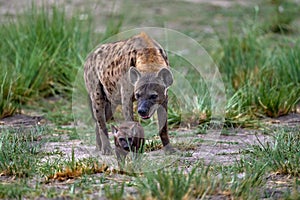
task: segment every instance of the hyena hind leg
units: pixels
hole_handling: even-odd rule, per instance
[[[112,154],[112,150],[109,142],[108,131],[106,125],[106,115],[111,115],[110,118],[112,115],[112,111],[109,112],[105,110],[112,110],[108,108],[107,108],[108,103],[104,92],[99,83],[99,87],[95,88],[95,89],[91,94],[90,92],[92,106],[93,114],[96,124],[96,145],[97,149],[101,150],[103,155],[104,154]]]
[[[105,114],[106,122],[110,120],[113,120],[113,113],[115,109],[113,109],[110,102],[108,101],[106,101],[105,110]],[[92,114],[93,119],[96,121],[96,116],[94,114],[92,103],[91,98],[88,96],[90,111]]]
[[[90,111],[95,122],[95,126],[96,140],[96,148],[101,151],[102,147],[102,144],[100,136],[99,127],[97,124],[97,117],[94,113],[94,111],[92,101],[90,97],[91,96],[88,96]]]

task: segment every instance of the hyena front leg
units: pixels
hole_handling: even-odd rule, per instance
[[[113,106],[108,100],[105,107],[105,114],[106,122],[113,119],[113,113],[115,110],[115,106]]]
[[[158,121],[159,129],[159,135],[160,137],[166,153],[174,153],[175,151],[175,150],[171,145],[169,140],[168,129],[168,121],[167,123],[168,116],[167,111],[168,97],[166,97],[166,99],[163,104],[161,104],[157,110]]]
[[[102,154],[111,154],[112,150],[109,142],[108,131],[106,125],[106,119],[108,102],[107,101],[103,90],[101,90],[101,85],[99,85],[99,87],[95,89],[91,95],[92,106],[93,110],[93,114],[95,119],[96,125],[96,145],[97,149],[101,150]]]
[[[121,91],[122,111],[125,121],[133,121],[133,87],[130,85],[123,83],[121,87]]]

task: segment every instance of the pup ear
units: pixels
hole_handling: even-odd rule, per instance
[[[129,129],[132,130],[135,128],[136,124],[132,124]]]
[[[157,77],[158,77],[162,80],[163,80],[164,83],[167,89],[169,87],[173,84],[173,77],[172,73],[169,69],[165,68],[163,68],[157,73]]]
[[[135,85],[135,84],[139,79],[141,76],[140,72],[134,67],[130,67],[129,72],[129,79],[131,84],[134,85]]]
[[[114,125],[111,125],[111,129],[114,137],[114,142],[117,147],[118,145],[118,138],[117,134],[118,130]]]
[[[118,128],[116,126],[112,125],[111,126],[111,130],[114,135],[116,135],[118,131]]]
[[[136,124],[133,124],[129,127],[131,135],[134,136],[135,136],[135,128]]]

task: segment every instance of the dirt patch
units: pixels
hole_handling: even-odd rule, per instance
[[[186,149],[190,150],[183,151],[190,156],[178,156],[179,161],[181,159],[194,163],[201,160],[205,161],[205,163],[221,163],[227,165],[231,164],[239,159],[242,152],[252,145],[259,145],[259,143],[264,143],[271,140],[271,136],[263,134],[260,130],[238,129],[226,129],[226,131],[222,130],[212,130],[205,134],[195,134],[193,130],[175,130],[178,134],[175,136],[171,136],[171,140],[174,145],[181,143],[186,143]],[[63,152],[66,158],[71,158],[72,152],[74,150],[77,159],[87,158],[92,156],[112,160],[116,159],[113,157],[104,157],[96,150],[94,145],[88,145],[83,142],[85,141],[77,140],[69,140],[67,136],[62,135],[58,142],[47,142],[41,151],[50,152],[55,150]],[[0,121],[0,129],[9,128],[31,127],[45,124],[46,120],[43,116],[31,116],[20,114],[5,118]],[[300,114],[290,114],[292,115],[282,117],[272,121],[270,121],[274,126],[283,125],[289,125],[294,126],[299,125],[300,119]],[[156,151],[156,154],[164,154],[162,151]],[[193,145],[193,148],[189,148],[189,145]],[[155,154],[152,151],[148,155]],[[114,137],[110,133],[110,138]],[[187,141],[193,141],[189,144]],[[68,126],[71,128],[74,126]]]
[[[244,6],[249,5],[249,1],[241,0],[232,1],[224,0],[213,0],[215,1],[207,0],[185,0],[186,2],[199,3],[203,3],[210,4],[212,5],[221,7],[226,8],[236,5],[240,5]]]
[[[46,123],[46,118],[45,120],[44,116],[31,116],[23,114],[19,114],[12,116],[1,119],[0,120],[0,129],[3,128],[14,128],[21,127],[23,128],[30,127],[38,125],[41,125]]]
[[[172,143],[179,143],[186,142],[188,151],[192,155],[188,158],[184,158],[193,162],[200,160],[205,160],[206,163],[214,162],[226,164],[230,164],[238,159],[242,150],[246,149],[251,145],[259,145],[259,143],[264,143],[271,140],[271,136],[264,134],[259,130],[255,130],[238,128],[236,129],[211,130],[204,134],[194,134],[195,130],[179,130],[171,130],[178,133],[176,136],[171,136]],[[47,142],[47,144],[44,148],[43,151],[51,151],[55,149],[62,151],[67,157],[71,158],[72,149],[74,149],[76,157],[79,159],[92,156],[102,156],[95,148],[94,145],[88,145],[84,144],[84,141],[78,140],[69,140],[67,136],[62,139],[66,141],[52,142]],[[31,116],[22,114],[18,114],[13,116],[1,119],[0,122],[0,129],[9,128],[21,128],[32,127],[46,124],[46,119],[42,116]],[[300,114],[295,113],[275,119],[265,121],[272,125],[270,128],[279,126],[296,127],[300,126]],[[192,148],[188,148],[188,141],[194,141],[190,144],[197,144]],[[75,128],[71,124],[68,128]],[[114,137],[110,133],[110,138]]]
[[[264,198],[267,198],[271,196],[275,199],[280,199],[284,195],[284,191],[287,191],[288,189],[293,187],[293,183],[295,182],[295,179],[288,175],[283,175],[275,173],[271,174],[266,178],[266,186],[262,189],[264,189],[263,193],[265,194]],[[297,193],[296,188],[295,187],[295,190],[293,190],[291,191]]]
[[[300,124],[300,113],[291,113],[291,114],[283,116],[273,119],[270,119],[266,121],[268,122],[275,125],[278,124],[276,125],[281,125],[296,126]]]

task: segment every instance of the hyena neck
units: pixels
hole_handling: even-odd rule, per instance
[[[158,72],[163,68],[166,67],[164,68],[169,68],[169,66],[165,66],[165,63],[149,63],[145,64],[140,64],[135,67],[139,70],[138,71],[143,75],[148,74],[154,74]]]

